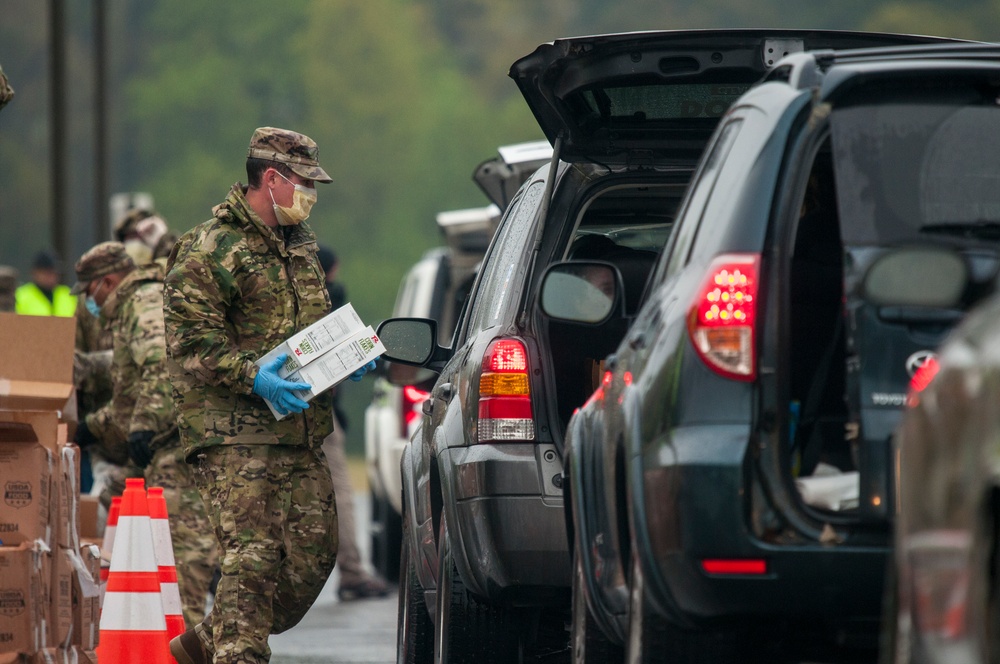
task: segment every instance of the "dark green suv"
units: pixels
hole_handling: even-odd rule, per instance
[[[797,53],[785,58],[728,109],[711,140],[647,286],[639,312],[617,351],[606,359],[601,387],[571,420],[566,436],[566,479],[575,556],[574,651],[577,661],[607,661],[626,652],[629,661],[778,661],[795,658],[847,659],[874,656],[881,628],[884,577],[890,557],[894,511],[892,436],[901,418],[910,379],[972,305],[995,289],[1000,260],[1000,50],[994,45],[953,43]],[[540,293],[552,316],[598,321],[606,312],[597,305],[582,314],[566,313],[558,303],[582,299],[593,285],[577,277],[587,265],[552,265]],[[907,577],[932,601],[940,587],[921,569]],[[943,528],[948,520],[926,518],[939,508],[926,499],[910,519]],[[934,495],[930,483],[908,484],[913,495]],[[943,560],[929,547],[926,570]]]

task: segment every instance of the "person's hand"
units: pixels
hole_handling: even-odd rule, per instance
[[[367,372],[372,371],[376,368],[376,361],[373,359],[364,366],[360,368],[353,373],[349,376],[350,380],[355,382],[360,381]]]
[[[297,390],[311,390],[311,385],[305,383],[288,381],[278,376],[278,371],[287,359],[287,354],[282,354],[268,364],[261,366],[254,381],[253,392],[271,402],[277,412],[282,415],[301,412],[309,407],[308,403],[300,399],[293,392]]]
[[[97,443],[98,441],[87,425],[85,420],[81,420],[77,426],[74,437],[74,442],[83,450]]]
[[[127,441],[129,456],[136,465],[140,468],[145,468],[152,460],[152,452],[150,448],[150,442],[154,436],[154,432],[148,431],[140,431],[129,434]]]

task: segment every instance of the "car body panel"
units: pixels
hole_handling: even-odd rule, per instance
[[[911,392],[908,408],[892,446],[900,468],[895,488],[901,498],[895,538],[895,559],[898,577],[892,611],[895,649],[884,658],[884,664],[916,662],[992,662],[1000,648],[994,628],[988,628],[995,613],[998,500],[1000,493],[1000,450],[996,445],[1000,428],[1000,380],[1000,327],[1000,298],[995,296],[973,311],[938,350],[936,375],[925,388]]]

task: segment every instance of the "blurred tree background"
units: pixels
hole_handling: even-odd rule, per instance
[[[255,126],[291,127],[312,136],[320,146],[321,162],[336,182],[322,187],[310,223],[341,258],[340,277],[360,315],[373,324],[390,315],[399,279],[422,252],[440,242],[433,215],[439,211],[488,204],[471,179],[472,169],[504,144],[542,138],[507,71],[510,64],[540,44],[558,37],[635,30],[731,27],[793,27],[882,30],[995,41],[1000,31],[1000,4],[986,0],[914,1],[840,0],[834,3],[803,0],[634,0],[614,4],[603,0],[364,0],[309,0],[213,2],[190,0],[103,0],[106,18],[108,187],[110,192],[147,191],[172,229],[181,232],[206,219],[234,181],[243,181],[246,144]],[[0,62],[18,94],[0,116],[0,264],[13,265],[26,277],[32,256],[52,242],[50,43],[50,1],[5,0],[0,11]],[[72,262],[93,243],[110,238],[111,218],[96,219],[94,156],[94,0],[61,0],[66,14],[65,55],[69,109],[67,163],[60,165],[67,179],[70,256],[63,256],[67,282],[72,280]],[[354,453],[362,449],[362,411],[371,394],[369,380],[344,391],[350,417],[349,444]]]

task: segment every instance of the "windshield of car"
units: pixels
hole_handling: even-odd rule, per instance
[[[834,110],[831,121],[837,187],[844,242],[849,245],[888,245],[917,241],[944,241],[961,244],[995,243],[1000,237],[1000,112],[995,95],[980,95],[979,91],[959,90],[929,98],[927,92],[889,103],[865,104]]]

